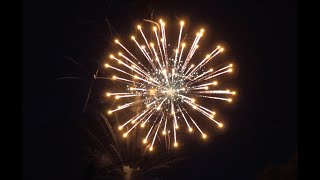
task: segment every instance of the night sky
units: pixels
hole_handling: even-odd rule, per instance
[[[129,37],[137,22],[144,18],[150,18],[152,10],[155,18],[162,17],[170,19],[171,23],[178,22],[181,16],[190,24],[189,30],[195,30],[203,24],[209,33],[205,48],[220,42],[227,46],[226,55],[237,65],[234,77],[227,79],[229,84],[237,89],[238,95],[233,105],[217,107],[227,124],[222,133],[209,143],[201,144],[200,142],[188,150],[181,147],[181,151],[187,151],[192,157],[167,172],[164,176],[168,179],[255,179],[270,164],[277,165],[286,164],[297,151],[298,144],[297,129],[297,87],[298,83],[297,36],[297,2],[280,0],[256,1],[234,1],[230,0],[218,1],[184,1],[180,0],[166,1],[155,0],[149,1],[99,0],[85,1],[56,1],[24,0],[22,6],[22,36],[23,60],[22,64],[23,92],[22,151],[23,179],[88,179],[88,170],[85,138],[81,131],[83,123],[80,118],[72,118],[82,112],[89,89],[93,81],[92,77],[98,67],[102,66],[103,59],[111,48],[111,42],[117,34]],[[100,94],[93,94],[88,105],[101,98]],[[74,76],[80,79],[55,80],[65,76]],[[106,18],[114,29],[110,32]],[[93,84],[94,89],[105,88],[98,85]],[[70,61],[66,57],[74,59],[77,63]],[[103,93],[102,89],[93,93]]]

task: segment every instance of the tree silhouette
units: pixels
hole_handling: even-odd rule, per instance
[[[293,156],[287,163],[278,165],[269,164],[263,171],[261,174],[259,174],[257,179],[260,180],[297,180],[298,178],[298,154],[296,151]]]

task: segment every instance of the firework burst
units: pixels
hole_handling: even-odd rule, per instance
[[[147,128],[145,136],[141,141],[153,152],[155,140],[157,135],[171,135],[174,141],[173,146],[178,148],[177,132],[181,124],[188,128],[188,132],[192,133],[196,128],[200,133],[202,138],[206,139],[207,135],[201,130],[196,121],[190,116],[189,111],[197,111],[222,128],[223,124],[215,119],[215,112],[197,103],[196,98],[204,98],[230,102],[233,100],[229,97],[236,94],[235,91],[215,89],[218,84],[217,77],[227,73],[231,73],[233,65],[231,64],[219,69],[207,68],[207,64],[216,56],[224,51],[224,47],[218,46],[195,65],[190,63],[193,56],[198,48],[198,43],[205,33],[203,28],[197,34],[192,44],[188,48],[186,43],[181,40],[184,25],[184,21],[180,21],[180,28],[176,46],[172,54],[169,55],[165,29],[166,25],[164,21],[160,19],[159,23],[153,22],[155,25],[152,30],[154,42],[149,42],[144,33],[140,24],[136,27],[141,35],[137,38],[131,35],[131,39],[140,51],[141,55],[134,55],[117,39],[113,42],[126,52],[124,53],[112,54],[109,56],[112,61],[104,66],[106,68],[111,69],[121,74],[112,76],[112,80],[127,84],[125,89],[121,92],[107,92],[106,97],[118,99],[126,99],[127,103],[121,104],[117,108],[108,110],[107,114],[111,115],[115,112],[120,111],[124,111],[130,107],[136,106],[141,108],[138,113],[130,119],[123,121],[118,130],[123,131],[123,137],[127,138],[132,130],[136,128]]]

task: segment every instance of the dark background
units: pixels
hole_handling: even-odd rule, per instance
[[[87,179],[87,160],[85,150],[86,143],[82,143],[79,127],[82,123],[69,117],[82,111],[92,81],[92,76],[101,64],[101,60],[110,48],[110,42],[117,33],[129,36],[139,19],[148,18],[153,10],[155,18],[159,16],[178,22],[179,17],[185,17],[195,28],[204,23],[208,30],[218,37],[209,37],[208,42],[222,41],[227,44],[227,54],[231,55],[237,67],[236,77],[232,81],[233,86],[237,88],[239,96],[231,107],[224,107],[223,116],[228,123],[225,133],[207,146],[201,146],[194,152],[191,158],[165,175],[171,179],[256,179],[270,163],[275,166],[287,164],[297,151],[298,144],[297,131],[297,86],[298,82],[297,43],[297,1],[291,1],[202,1],[141,1],[51,1],[29,0],[22,3],[22,37],[23,56],[22,69],[23,87],[22,155],[23,179]],[[55,80],[65,76],[75,76],[81,79],[63,80]],[[114,29],[111,35],[106,17]],[[74,58],[79,64],[74,63],[63,56]]]

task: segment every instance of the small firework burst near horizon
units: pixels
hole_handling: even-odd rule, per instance
[[[237,95],[235,91],[231,91],[227,89],[217,89],[218,85],[217,78],[233,71],[233,63],[218,69],[210,68],[206,66],[215,57],[224,51],[224,48],[219,45],[204,57],[196,64],[191,63],[193,57],[199,47],[198,43],[204,34],[205,29],[200,29],[190,46],[181,39],[183,28],[185,25],[184,21],[180,21],[179,36],[173,41],[177,41],[172,54],[167,53],[169,45],[166,38],[166,23],[161,18],[158,23],[154,22],[155,26],[151,28],[154,41],[149,42],[144,33],[141,25],[137,25],[136,27],[140,34],[139,39],[131,35],[131,40],[140,52],[135,55],[131,52],[117,38],[113,42],[125,51],[109,55],[110,61],[104,65],[107,69],[117,73],[109,79],[120,82],[126,85],[122,92],[106,92],[107,98],[114,98],[117,102],[121,99],[126,99],[127,103],[120,104],[117,108],[108,110],[107,114],[111,115],[118,111],[125,111],[131,107],[140,107],[139,111],[132,118],[122,121],[118,128],[122,133],[123,138],[127,138],[133,129],[144,128],[148,128],[141,143],[147,145],[149,151],[153,151],[155,142],[157,135],[170,135],[173,139],[173,148],[179,147],[177,133],[181,125],[187,128],[187,133],[193,133],[196,128],[199,132],[201,138],[206,139],[207,135],[198,125],[195,118],[190,115],[192,110],[205,116],[210,121],[215,123],[219,128],[223,128],[223,124],[215,118],[216,112],[204,106],[197,102],[196,98],[202,98],[221,101],[232,102],[231,96]]]

